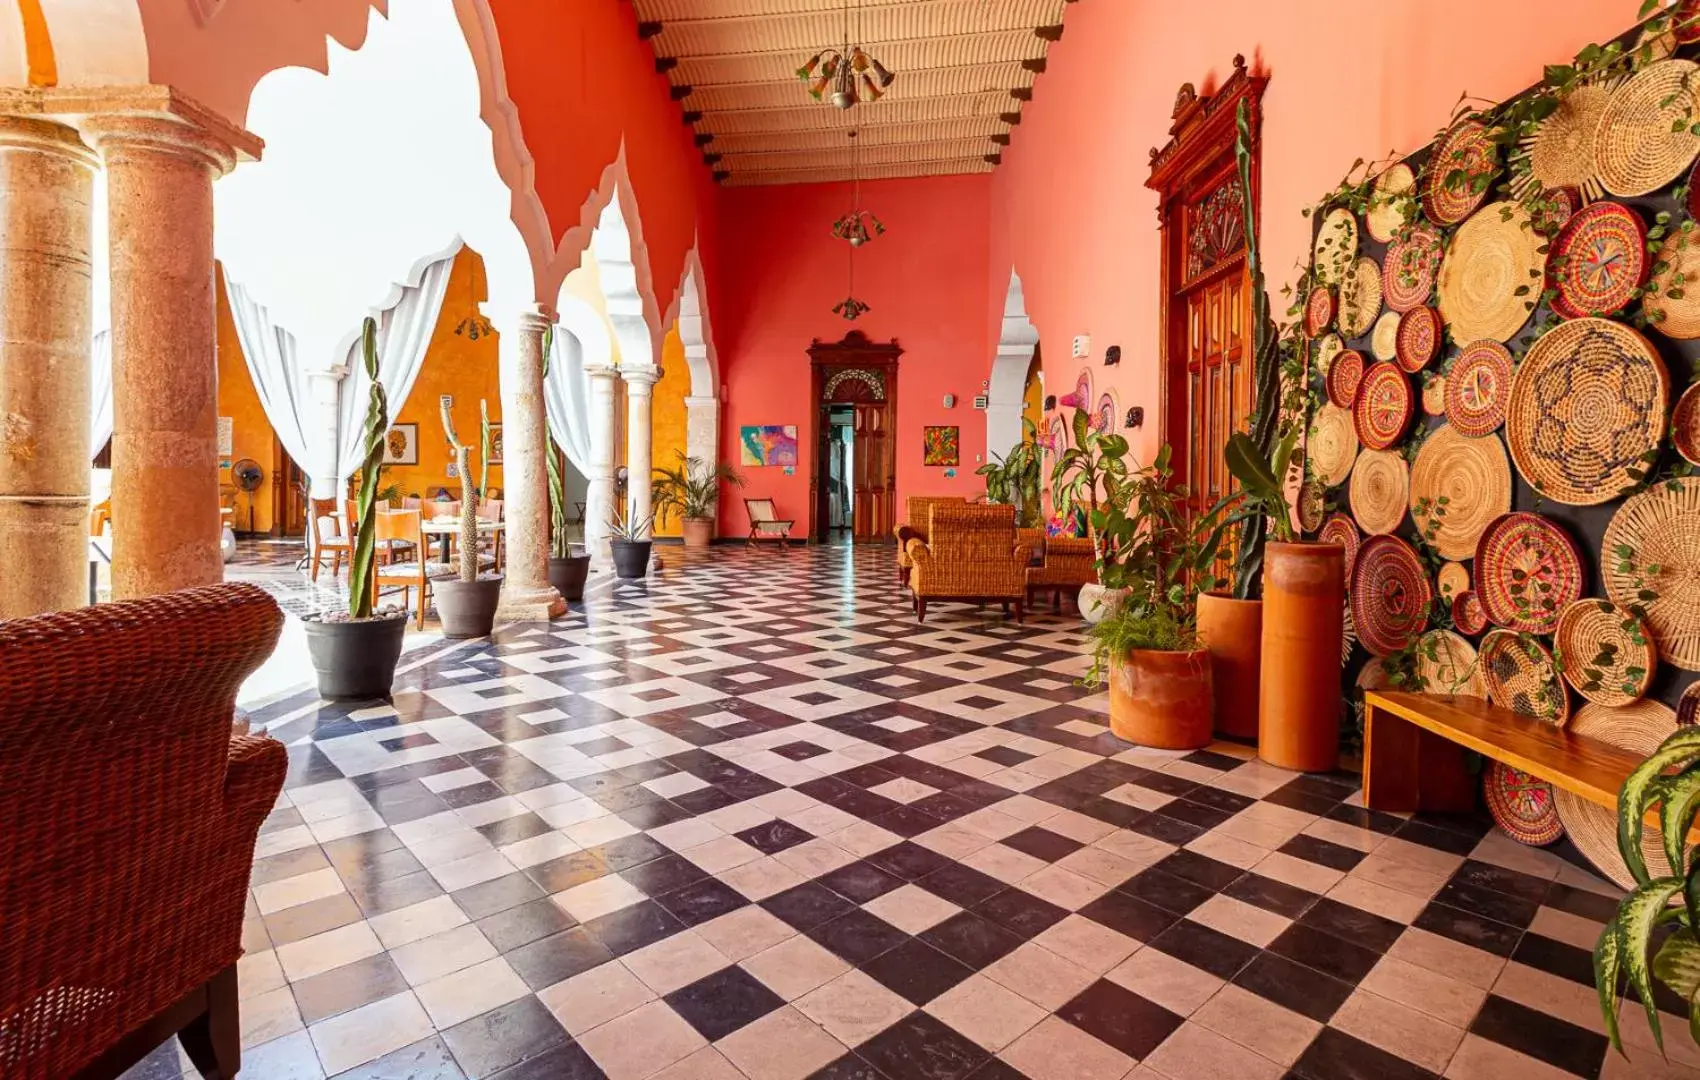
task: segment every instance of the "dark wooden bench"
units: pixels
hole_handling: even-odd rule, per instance
[[[1474,811],[1480,779],[1467,770],[1463,750],[1471,750],[1537,777],[1615,813],[1620,787],[1644,757],[1607,742],[1514,713],[1474,698],[1376,690],[1365,692],[1363,792],[1367,808],[1390,811]],[[1648,814],[1648,821],[1657,824],[1657,814]]]

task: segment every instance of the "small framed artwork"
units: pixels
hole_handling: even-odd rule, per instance
[[[960,462],[960,428],[956,426],[925,426],[924,431],[924,466],[958,466]]]
[[[499,422],[489,424],[490,430],[491,450],[488,465],[501,465],[503,461],[503,425]]]
[[[418,455],[418,425],[414,423],[399,423],[391,426],[386,434],[383,463],[391,465],[417,465],[419,460]]]

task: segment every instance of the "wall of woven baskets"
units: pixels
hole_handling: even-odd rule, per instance
[[[1343,188],[1316,215],[1315,256],[1302,293],[1302,321],[1310,352],[1310,417],[1301,516],[1311,534],[1346,545],[1350,607],[1343,650],[1346,689],[1390,685],[1490,698],[1497,705],[1645,751],[1671,730],[1700,668],[1700,476],[1689,476],[1700,455],[1700,67],[1700,44],[1679,41],[1664,22],[1637,28],[1565,77],[1480,114],[1462,116],[1432,144],[1356,188]],[[1509,834],[1528,843],[1553,843],[1566,833],[1603,868],[1617,866],[1613,815],[1493,764],[1483,777],[1489,807]]]

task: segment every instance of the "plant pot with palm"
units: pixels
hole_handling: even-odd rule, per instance
[[[363,365],[371,386],[363,431],[364,456],[360,471],[361,483],[355,497],[356,520],[351,523],[350,599],[346,611],[326,611],[303,618],[310,658],[315,669],[320,696],[329,700],[362,700],[387,697],[391,692],[395,670],[402,648],[407,619],[407,610],[387,607],[375,610],[376,529],[379,477],[388,426],[387,399],[379,378],[375,319],[366,318],[362,333]]]
[[[455,576],[437,578],[431,583],[444,637],[458,639],[488,636],[492,631],[504,575],[493,572],[481,572],[477,512],[483,483],[475,487],[470,482],[470,448],[458,440],[451,412],[451,398],[445,394],[439,402],[445,435],[456,457],[462,482],[458,536],[458,567]],[[487,479],[490,442],[487,411],[481,401],[482,428],[481,481]]]
[[[1128,444],[1126,438],[1111,432],[1094,430],[1086,410],[1075,408],[1070,425],[1074,446],[1061,448],[1054,464],[1051,477],[1053,506],[1059,513],[1078,506],[1086,508],[1087,533],[1092,542],[1095,555],[1102,561],[1102,543],[1096,531],[1102,497],[1111,504],[1118,502],[1129,477],[1127,462]],[[1097,624],[1118,610],[1124,596],[1119,587],[1105,581],[1100,572],[1099,581],[1082,586],[1077,599],[1078,609],[1088,623]]]
[[[652,551],[651,527],[653,516],[638,520],[629,510],[624,516],[617,512],[610,520],[610,548],[616,576],[623,579],[642,579],[647,575]]]
[[[703,460],[677,452],[678,464],[671,468],[655,468],[652,497],[660,519],[665,522],[675,515],[680,517],[684,543],[687,548],[707,548],[712,541],[721,483],[742,487],[744,480],[730,465],[722,462],[711,465]]]
[[[1211,743],[1213,726],[1213,671],[1209,655],[1198,640],[1196,600],[1199,592],[1215,586],[1214,567],[1225,534],[1244,515],[1229,513],[1237,497],[1231,497],[1201,515],[1190,515],[1187,486],[1173,481],[1170,447],[1164,445],[1152,466],[1129,473],[1117,488],[1120,496],[1093,513],[1093,530],[1098,549],[1098,571],[1101,583],[1122,593],[1120,605],[1093,626],[1094,656],[1087,683],[1109,682],[1111,732],[1139,745],[1170,749],[1196,749]]]

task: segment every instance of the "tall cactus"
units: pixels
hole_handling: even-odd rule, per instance
[[[492,430],[486,400],[480,399],[480,410],[481,429],[480,436],[480,464],[478,490],[480,497],[486,497],[488,493],[488,473],[492,451]]]
[[[459,440],[454,425],[451,411],[452,397],[444,394],[440,399],[441,418],[447,439],[456,455],[461,482],[461,494],[459,536],[459,581],[470,583],[477,581],[479,569],[479,555],[477,543],[477,511],[479,503],[479,489],[471,483],[471,449]]]
[[[379,365],[376,341],[376,320],[367,316],[362,328],[362,354],[364,368],[370,384],[368,406],[364,424],[364,454],[356,500],[357,521],[354,525],[354,545],[351,560],[349,613],[351,618],[362,619],[372,616],[374,600],[376,497],[388,430],[387,396],[379,378]]]

